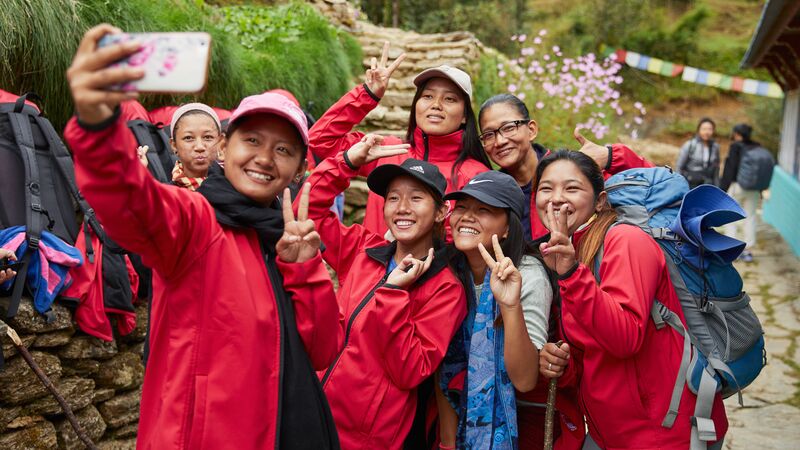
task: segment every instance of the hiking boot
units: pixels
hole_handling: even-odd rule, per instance
[[[744,262],[748,263],[752,262],[754,258],[753,257],[752,253],[749,251],[745,250],[739,257],[738,259],[742,260]]]

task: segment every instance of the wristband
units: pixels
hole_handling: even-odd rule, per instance
[[[366,83],[363,83],[363,87],[368,95],[377,103],[379,103],[381,99],[382,98],[378,97],[374,92],[373,93]]]
[[[94,124],[88,124],[82,121],[76,112],[77,124],[83,129],[89,131],[101,131],[107,128],[117,121],[121,114],[121,108],[118,104],[110,117],[98,123]]]
[[[569,279],[579,267],[579,263],[577,260],[572,267],[567,271],[563,274],[558,274],[558,279],[559,281]]]
[[[347,150],[346,149],[343,153],[343,159],[346,165],[352,170],[357,172],[359,169],[359,167],[355,166],[350,160],[347,154]]]

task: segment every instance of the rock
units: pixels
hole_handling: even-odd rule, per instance
[[[130,389],[141,385],[143,380],[144,372],[144,367],[140,356],[130,352],[123,352],[106,361],[103,362],[94,377],[99,387],[104,387],[118,389]]]
[[[105,441],[98,444],[99,450],[136,450],[136,439],[131,439],[129,440],[123,440]]]
[[[139,343],[129,346],[127,350],[129,352],[137,355],[141,361],[143,355],[145,343],[143,342],[139,342]]]
[[[62,359],[63,376],[76,376],[87,377],[97,372],[100,367],[100,362],[90,359]]]
[[[350,186],[345,192],[345,198],[346,204],[358,207],[365,207],[368,199],[369,189],[365,180],[357,179],[351,181]]]
[[[115,394],[115,389],[102,388],[94,391],[92,399],[92,403],[97,403],[106,401],[112,398]]]
[[[33,425],[45,421],[44,417],[38,415],[34,416],[21,416],[16,418],[7,425],[7,429],[11,430],[14,429],[22,429],[27,428]]]
[[[20,355],[8,360],[5,368],[0,374],[0,402],[7,404],[18,405],[45,395],[49,392]],[[32,351],[32,358],[53,383],[57,382],[61,375],[61,365],[59,359],[53,355],[36,351]]]
[[[732,407],[728,403],[727,408],[730,425],[725,440],[725,448],[730,449],[748,449],[773,450],[796,449],[800,438],[800,429],[797,425],[800,421],[800,409],[784,404],[778,404],[757,408],[744,408]]]
[[[32,347],[37,348],[47,348],[61,346],[67,344],[76,331],[71,327],[67,329],[37,335],[36,340],[33,342]]]
[[[117,346],[115,341],[107,342],[92,336],[76,336],[59,352],[59,357],[71,359],[107,359],[118,353]]]
[[[16,419],[21,414],[23,409],[20,407],[4,407],[0,406],[0,434],[4,431],[7,425]]]
[[[141,388],[116,397],[100,405],[98,409],[107,424],[109,428],[117,428],[130,423],[136,422],[139,417],[139,408],[141,393]]]
[[[23,296],[17,315],[7,323],[19,333],[42,333],[73,328],[72,315],[69,309],[57,303],[52,304],[53,311],[55,314],[55,320],[51,323],[46,323],[45,318],[35,310],[31,299]]]
[[[57,444],[56,430],[52,423],[46,421],[42,421],[30,427],[0,436],[0,449],[7,450],[50,450],[56,448]]]
[[[95,384],[93,380],[82,378],[63,378],[55,384],[57,391],[62,395],[69,406],[74,411],[84,408],[92,403]],[[53,395],[48,395],[30,403],[27,407],[28,411],[44,415],[62,414],[63,410]]]
[[[9,338],[3,335],[2,340],[2,348],[3,354],[5,359],[9,359],[19,353]],[[37,336],[35,335],[21,335],[20,338],[23,344],[26,348],[30,348],[35,341]]]
[[[136,325],[132,332],[127,335],[121,337],[121,341],[128,343],[133,343],[142,341],[146,338],[148,317],[147,310],[147,301],[141,301],[136,307]]]
[[[91,405],[75,413],[76,419],[86,435],[94,442],[97,443],[105,433],[106,425],[98,410]],[[68,420],[64,419],[56,423],[57,436],[59,449],[74,450],[86,448],[83,443],[79,438]]]
[[[122,439],[135,438],[137,434],[138,428],[138,423],[132,423],[114,430],[113,430],[108,433],[107,437],[111,439]]]

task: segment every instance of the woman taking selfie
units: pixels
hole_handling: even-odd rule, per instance
[[[455,67],[441,66],[420,72],[413,81],[417,88],[412,104],[405,141],[411,145],[408,153],[366,164],[359,169],[359,175],[367,176],[378,164],[400,164],[406,157],[430,162],[438,167],[447,180],[447,192],[458,189],[476,174],[488,170],[490,166],[477,135],[477,124],[471,105],[472,87],[469,75]],[[318,120],[310,131],[310,149],[318,159],[331,157],[349,148],[363,138],[362,133],[352,131],[379,103],[387,89],[391,76],[405,57],[403,53],[387,67],[389,46],[388,41],[384,46],[380,63],[373,57],[371,68],[366,71],[366,82],[347,93]],[[363,225],[369,230],[381,235],[387,231],[382,212],[383,198],[370,192]],[[404,142],[396,138],[386,137],[383,144],[397,144]]]
[[[150,341],[151,351],[144,380],[137,437],[137,449],[323,449],[338,448],[336,433],[325,398],[314,371],[330,364],[338,350],[338,315],[334,292],[319,252],[319,236],[302,208],[295,219],[288,201],[281,205],[277,198],[291,181],[303,175],[307,128],[301,111],[280,95],[266,94],[244,98],[232,116],[227,135],[219,145],[227,160],[224,171],[215,165],[197,194],[155,181],[133,154],[133,136],[119,116],[118,102],[138,96],[136,92],[113,92],[109,86],[143,78],[144,71],[137,68],[108,68],[113,63],[138,51],[139,43],[129,42],[98,48],[97,42],[104,34],[121,32],[107,24],[91,28],[82,39],[67,75],[78,115],[66,127],[65,136],[74,153],[77,183],[111,237],[123,247],[138,254],[163,281],[163,291],[154,295]]]
[[[601,171],[591,158],[578,152],[560,150],[542,159],[537,169],[535,186],[537,213],[551,233],[548,241],[540,244],[545,263],[558,274],[562,313],[562,332],[569,344],[556,351],[551,343],[542,350],[544,364],[539,369],[548,378],[562,375],[566,366],[582,368],[579,390],[589,431],[584,448],[623,449],[631,448],[688,449],[696,398],[684,385],[677,416],[671,427],[661,425],[670,405],[672,390],[680,366],[684,342],[684,338],[670,327],[657,328],[649,313],[656,298],[684,321],[680,304],[670,279],[664,256],[658,244],[640,228],[625,224],[614,225],[616,213],[607,202]],[[710,448],[719,449],[728,426],[721,397],[716,395],[711,413],[718,442],[709,442]],[[595,259],[602,245],[603,251],[598,273],[594,273]]]
[[[312,191],[308,209],[325,246],[324,258],[338,274],[340,286],[337,296],[343,317],[344,347],[330,368],[319,373],[335,420],[343,448],[395,449],[408,448],[406,440],[417,410],[417,387],[433,375],[441,362],[448,344],[467,311],[464,291],[458,279],[448,265],[448,250],[443,244],[446,207],[443,198],[447,181],[434,164],[410,158],[399,164],[382,164],[367,177],[370,190],[385,199],[383,206],[383,221],[396,239],[391,243],[360,225],[344,226],[330,209],[335,197],[346,189],[360,167],[379,159],[407,153],[409,144],[380,146],[381,136],[368,135],[350,149],[324,161],[314,170],[308,180]]]

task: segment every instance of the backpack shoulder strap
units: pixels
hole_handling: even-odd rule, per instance
[[[146,155],[148,162],[148,168],[158,181],[165,183],[170,181],[172,177],[168,177],[162,164],[156,153],[158,147],[148,128],[149,123],[142,119],[132,120],[127,122],[128,127],[134,135],[136,140],[139,145],[146,145],[150,148]],[[163,136],[161,138],[163,142],[167,138]],[[169,149],[169,143],[167,139],[166,145]]]

